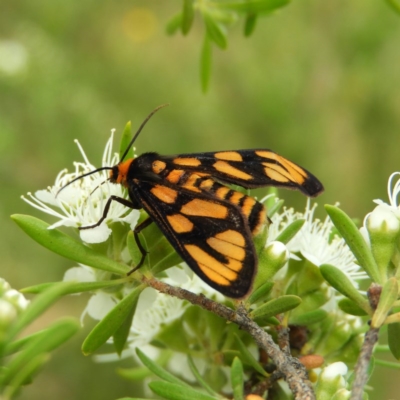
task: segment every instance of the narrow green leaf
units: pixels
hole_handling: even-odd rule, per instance
[[[56,301],[62,296],[63,296],[70,286],[71,284],[66,282],[62,282],[50,288],[36,297],[21,314],[19,317],[10,329],[9,336],[9,341],[18,334],[32,322],[35,320],[45,311]]]
[[[142,381],[146,378],[151,376],[152,372],[145,366],[130,368],[121,368],[117,369],[117,373],[122,377],[128,380],[137,381]],[[160,354],[155,362],[158,366],[162,367],[166,365],[170,358],[171,358],[172,352],[168,350],[162,350]]]
[[[180,387],[180,388],[185,387],[191,387],[187,383],[181,380],[170,373],[149,358],[138,348],[136,348],[136,352],[139,358],[146,367],[157,376],[165,381],[176,385]]]
[[[132,260],[132,266],[133,268],[139,264],[142,258],[142,255],[140,250],[137,244],[132,231],[130,231],[127,235],[127,247]],[[140,238],[140,241],[144,248],[147,249],[147,244],[143,235],[139,234]]]
[[[256,371],[265,377],[269,375],[268,374],[250,352],[247,347],[242,341],[238,335],[234,334],[235,339],[239,349],[240,354],[240,358],[242,362],[250,366]]]
[[[167,35],[171,35],[170,36],[174,34],[181,28],[182,24],[182,14],[180,13],[178,13],[170,19],[167,23],[166,27],[166,31]]]
[[[132,308],[136,307],[139,296],[145,286],[141,285],[133,290],[130,294],[123,299],[96,325],[83,342],[82,351],[85,355],[89,355],[95,351],[109,339],[121,326],[126,319],[130,315]]]
[[[209,394],[214,396],[218,396],[218,393],[214,391],[211,387],[203,378],[200,374],[194,363],[192,358],[188,355],[188,363],[191,370],[197,381]]]
[[[67,283],[71,284],[65,290],[65,295],[69,294],[73,294],[90,291],[95,291],[101,289],[115,286],[120,285],[126,282],[127,280],[125,277],[120,279],[106,281],[88,282],[80,282],[76,283],[72,281]],[[23,293],[29,293],[36,294],[44,292],[47,289],[59,284],[59,282],[50,282],[24,288],[20,290]]]
[[[50,356],[46,354],[39,354],[28,360],[16,372],[15,376],[12,377],[12,379],[8,385],[4,390],[2,398],[6,399],[10,399],[17,395],[21,386],[30,382],[33,375],[49,360]]]
[[[281,209],[284,203],[284,200],[281,199],[275,202],[274,202],[272,206],[268,207],[268,217],[272,218],[273,215]]]
[[[156,275],[165,270],[171,267],[176,266],[182,262],[182,260],[178,253],[174,250],[173,250],[165,257],[153,266],[152,271],[153,274]]]
[[[223,9],[227,9],[238,12],[247,13],[268,13],[276,9],[284,6],[288,4],[291,0],[246,0],[248,1],[241,0],[236,1],[214,3],[217,8]]]
[[[128,121],[124,129],[121,137],[119,153],[120,161],[121,161],[123,155],[127,149],[129,144],[132,139],[131,125],[131,121]],[[133,158],[133,148],[131,147],[128,152],[124,159],[125,160],[132,158]]]
[[[211,40],[206,32],[204,39],[201,53],[200,64],[200,76],[202,89],[203,93],[207,92],[210,79],[211,75],[212,57],[212,53]]]
[[[234,398],[234,400],[244,400],[244,389],[243,370],[243,366],[239,358],[235,357],[232,364],[231,371],[231,377],[232,387]]]
[[[50,225],[32,216],[15,214],[10,217],[34,240],[48,249],[60,255],[77,262],[99,269],[118,274],[125,274],[129,271],[129,267],[111,259],[99,253],[79,242],[73,239],[69,236],[55,229],[47,229]]]
[[[37,336],[29,342],[26,345],[9,363],[7,372],[1,378],[3,384],[6,384],[12,381],[13,377],[17,375],[18,371],[32,359],[41,354],[49,352],[60,346],[79,330],[79,324],[75,319],[65,318],[58,321],[42,332],[42,334]]]
[[[315,323],[319,323],[320,322],[326,318],[328,314],[325,310],[319,309],[317,309],[294,317],[290,316],[289,321],[290,325],[308,326]]]
[[[211,14],[207,12],[203,12],[203,16],[208,36],[215,44],[222,49],[227,49],[227,36],[226,31],[224,26],[216,21]]]
[[[299,232],[303,225],[304,225],[305,221],[304,219],[299,219],[295,221],[294,221],[290,224],[277,236],[275,240],[283,243],[286,244]]]
[[[400,360],[400,339],[399,341],[400,335],[400,322],[396,322],[388,325],[388,342],[389,348],[394,357],[398,360]]]
[[[320,266],[320,271],[324,278],[333,287],[339,292],[352,300],[362,309],[370,315],[372,315],[372,311],[369,304],[368,300],[356,289],[347,276],[340,270],[334,266],[328,264],[324,264]]]
[[[364,269],[374,282],[382,284],[382,280],[376,263],[373,257],[371,250],[359,231],[357,227],[349,216],[336,206],[325,205],[326,210],[333,223],[351,250],[362,268]]]
[[[215,400],[219,398],[205,394],[192,388],[188,386],[183,386],[179,384],[167,382],[159,381],[149,382],[149,387],[153,392],[162,397],[169,400]]]
[[[181,30],[183,35],[187,35],[190,30],[191,29],[194,18],[194,0],[183,0],[182,20],[181,25]]]
[[[132,324],[133,319],[136,309],[137,302],[136,302],[125,319],[121,325],[115,332],[113,335],[113,341],[114,347],[118,355],[121,356],[123,350],[125,346]]]
[[[379,300],[378,305],[372,317],[371,324],[371,328],[380,328],[384,322],[394,303],[397,299],[399,290],[397,280],[394,276],[386,281],[382,288],[382,291]]]
[[[353,301],[346,297],[346,298],[341,299],[338,303],[338,305],[340,309],[348,314],[356,316],[364,316],[369,315]]]
[[[259,287],[253,292],[251,294],[248,299],[248,304],[250,304],[250,305],[263,300],[269,295],[275,283],[270,281],[265,283]]]
[[[398,0],[386,0],[387,4],[396,12],[399,14],[400,14],[400,1]]]
[[[278,298],[269,301],[251,312],[250,315],[252,318],[269,317],[275,316],[279,314],[293,309],[300,305],[302,300],[298,296],[292,295],[285,295]]]
[[[244,30],[244,36],[246,37],[250,37],[252,34],[254,32],[257,20],[257,14],[255,13],[249,13],[246,17],[245,21]]]

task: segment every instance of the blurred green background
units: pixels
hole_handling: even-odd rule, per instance
[[[21,194],[44,188],[53,183],[57,173],[80,157],[73,139],[78,138],[93,164],[100,165],[102,152],[111,128],[117,128],[116,143],[126,122],[131,119],[134,130],[155,106],[168,102],[171,106],[162,110],[152,119],[136,144],[138,152],[157,151],[163,154],[247,148],[270,148],[312,171],[325,185],[326,191],[318,200],[320,217],[325,218],[321,205],[338,202],[353,217],[363,218],[373,207],[372,199],[387,199],[386,185],[389,174],[399,169],[400,99],[400,18],[382,1],[297,1],[273,15],[260,19],[253,37],[243,38],[241,23],[236,24],[230,32],[228,50],[214,50],[212,77],[207,95],[200,92],[199,61],[204,29],[198,19],[188,37],[165,35],[165,24],[181,8],[181,2],[137,1],[95,1],[87,0],[64,2],[14,0],[2,3],[0,17],[0,165],[2,192],[0,252],[2,256],[1,275],[16,288],[61,279],[64,271],[73,264],[41,248],[24,235],[8,218],[12,213],[29,213],[51,222],[51,218],[32,209],[19,198]],[[37,380],[21,394],[21,399],[112,399],[133,394],[131,385],[114,374],[116,364],[100,365],[81,355],[79,348],[84,337],[84,332],[57,352]],[[38,329],[61,315],[80,315],[88,298],[82,296],[64,299],[49,311],[33,328]],[[370,399],[398,398],[397,382],[391,383],[395,374],[382,370],[371,383],[376,387]],[[300,193],[280,192],[288,204],[302,210],[306,201]]]

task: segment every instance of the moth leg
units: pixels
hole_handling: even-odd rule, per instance
[[[103,214],[102,216],[97,223],[89,226],[80,227],[77,229],[81,230],[90,229],[100,226],[100,224],[104,221],[108,214],[111,204],[112,201],[116,201],[125,206],[132,209],[136,209],[140,208],[135,205],[135,204],[128,200],[114,195],[110,196],[104,208]]]
[[[126,274],[129,276],[130,275],[137,270],[142,266],[145,260],[146,256],[148,252],[145,250],[140,241],[139,237],[139,233],[153,222],[151,218],[148,218],[142,222],[138,225],[137,225],[133,231],[135,241],[141,253],[141,259],[137,266],[136,266]]]

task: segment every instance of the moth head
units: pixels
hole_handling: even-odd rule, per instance
[[[127,177],[129,169],[134,159],[130,158],[112,167],[110,171],[109,179],[111,183],[120,184],[126,187],[128,186],[127,181]]]

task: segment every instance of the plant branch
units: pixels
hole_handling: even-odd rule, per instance
[[[188,301],[193,304],[196,305],[238,325],[252,336],[259,347],[265,350],[269,356],[274,362],[278,370],[282,372],[296,400],[315,400],[315,395],[313,391],[305,369],[298,359],[286,354],[280,350],[271,337],[249,317],[244,307],[240,307],[237,311],[231,309],[202,295],[198,295],[184,289],[172,286],[154,278],[143,277],[142,281],[160,292]]]
[[[361,352],[354,370],[355,379],[353,383],[351,394],[351,400],[362,400],[363,396],[363,391],[364,387],[367,382],[368,378],[368,368],[369,364],[372,354],[374,346],[378,342],[378,337],[379,329],[375,328],[371,328],[365,335],[364,342],[362,347]]]

